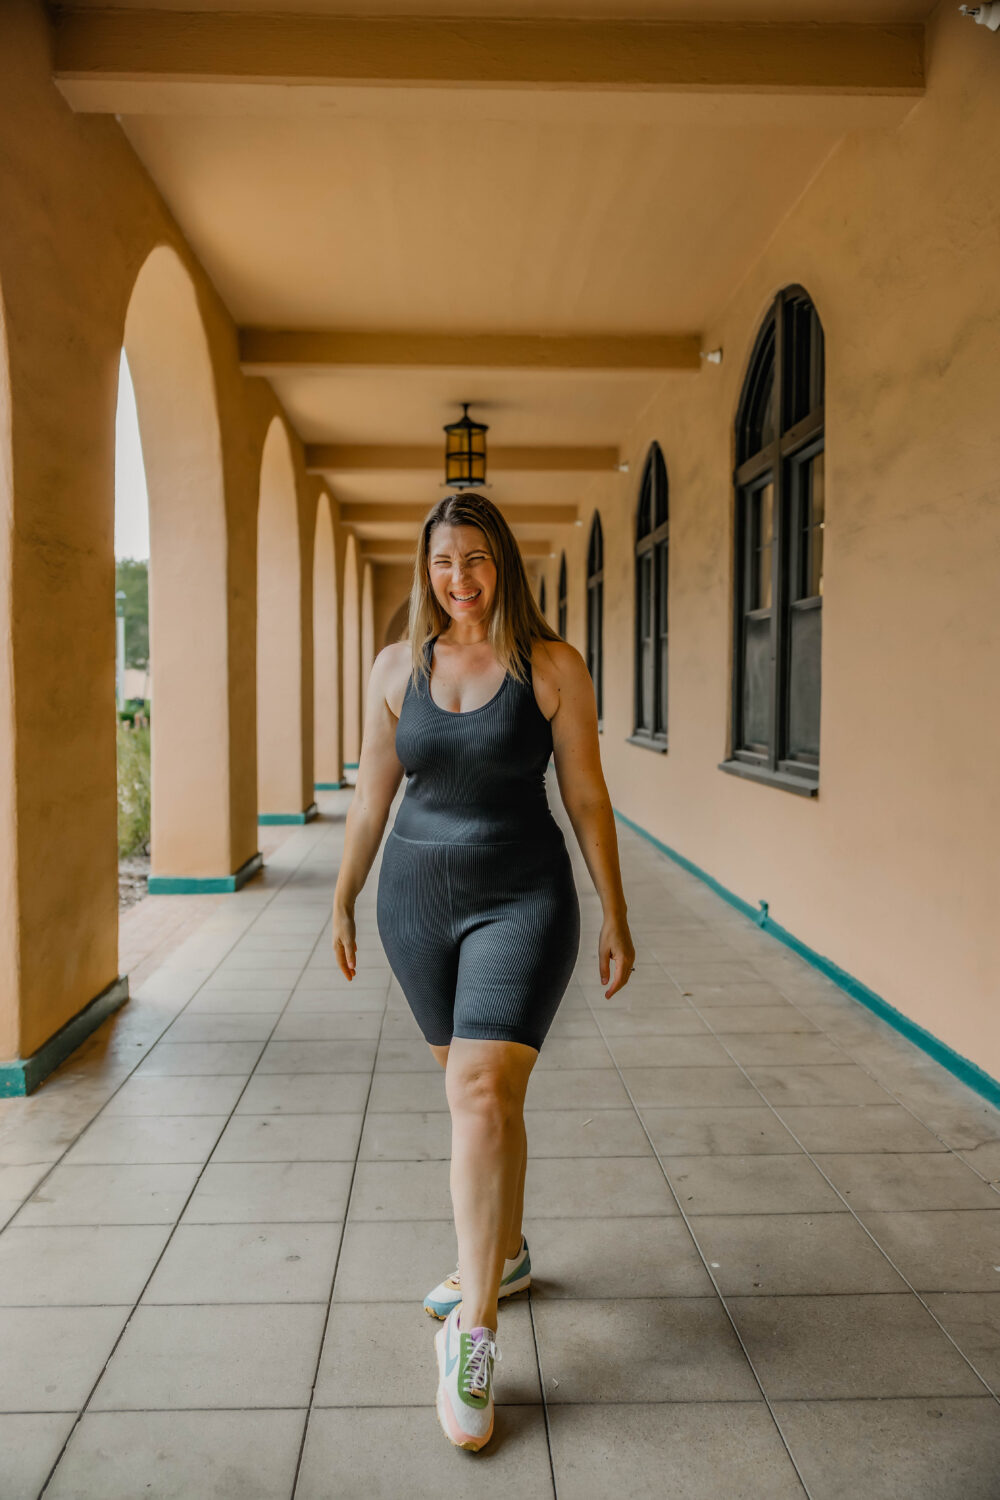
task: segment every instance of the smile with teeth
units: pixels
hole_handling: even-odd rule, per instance
[[[481,591],[477,590],[472,593],[467,595],[459,595],[452,592],[452,597],[458,602],[468,602],[477,597]]]

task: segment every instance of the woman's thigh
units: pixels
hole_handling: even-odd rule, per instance
[[[461,863],[451,861],[453,898],[467,914],[461,927],[454,1014],[455,1039],[503,1040],[539,1050],[571,979],[580,947],[580,909],[570,861],[564,845],[551,850],[505,851],[502,858],[481,850]]]

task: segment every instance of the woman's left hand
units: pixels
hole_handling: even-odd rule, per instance
[[[635,951],[626,919],[622,917],[605,917],[599,939],[599,954],[600,976],[602,984],[608,984],[613,959],[615,969],[615,977],[609,989],[605,991],[605,998],[609,999],[622,988],[630,976],[634,965]]]

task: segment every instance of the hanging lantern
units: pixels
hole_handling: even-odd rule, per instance
[[[486,478],[486,439],[487,425],[475,421],[468,416],[469,403],[463,402],[463,418],[445,426],[446,441],[445,460],[445,486],[455,489],[466,489],[484,485]]]

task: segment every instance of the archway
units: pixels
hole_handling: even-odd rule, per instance
[[[156,674],[156,704],[152,716],[152,890],[197,889],[202,881],[231,875],[230,750],[228,661],[227,538],[223,463],[214,374],[197,295],[189,274],[174,250],[162,245],[150,253],[136,279],[126,314],[123,343],[135,393],[149,501],[150,539],[149,655]]]
[[[339,677],[340,637],[335,544],[329,498],[324,492],[319,498],[316,520],[313,577],[314,659],[314,785],[317,790],[333,790],[341,785]]]
[[[303,734],[303,651],[302,574],[295,467],[287,430],[278,416],[269,425],[262,452],[257,534],[257,716],[258,816],[260,823],[304,822],[316,812],[312,796],[311,758]]]

